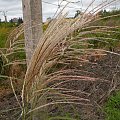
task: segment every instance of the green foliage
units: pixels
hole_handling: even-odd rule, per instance
[[[18,60],[23,61],[21,60],[26,59],[25,51],[20,49],[23,49],[24,45],[22,44],[19,45],[18,43],[15,47],[14,45],[14,51],[12,51],[9,55],[9,51],[7,51],[7,54],[8,54],[6,57],[6,51],[4,50],[3,49],[3,54],[5,54],[5,56],[8,61],[7,62],[4,58],[3,60],[2,57],[5,58],[1,54],[0,58],[1,56],[0,61],[0,75],[7,76],[8,76],[11,70],[11,65],[8,63],[12,63],[10,64],[15,63],[13,62]],[[8,37],[11,32],[16,26],[14,23],[0,23],[0,48],[5,48],[5,45]],[[22,35],[19,36],[18,39],[19,40],[23,39],[24,37],[23,33]],[[3,80],[3,77],[0,76],[0,79]],[[26,69],[25,66],[24,67],[23,71]]]
[[[97,33],[89,35],[92,37],[95,37],[99,39],[97,40],[93,40],[89,42],[94,45],[94,48],[105,48],[110,51],[114,51],[114,49],[119,47],[120,43],[120,33],[119,32],[120,30],[118,29],[119,30],[115,32],[117,33],[114,33],[110,32],[112,33],[107,32],[109,33],[105,32],[108,34],[101,33]],[[103,39],[106,38],[108,39]]]
[[[101,20],[94,23],[94,25],[99,25],[97,24],[104,26],[119,26],[120,22],[120,10],[116,10],[110,11],[107,12],[106,10],[104,11],[99,12],[99,16],[103,18],[105,18]],[[114,15],[115,15],[115,16],[114,17]],[[111,16],[113,17],[110,17]]]
[[[7,39],[7,35],[9,34],[10,29],[8,28],[2,27],[4,28],[0,28],[0,48],[4,47],[5,43]]]
[[[47,28],[49,24],[46,25],[45,23],[43,26],[43,30],[44,32]]]
[[[20,59],[21,60],[26,58],[26,56],[25,52],[18,52],[14,54],[14,59]]]
[[[0,23],[0,48],[4,48],[5,46],[6,41],[8,36],[11,30],[12,31],[14,27],[14,24],[8,23]]]
[[[120,120],[120,92],[117,92],[115,95],[111,96],[105,106],[106,118],[106,120]]]
[[[15,24],[13,23],[7,23],[1,22],[0,24],[0,28],[3,27],[7,28],[14,27],[15,27]]]
[[[103,18],[104,17],[114,15],[120,14],[120,10],[119,9],[117,10],[108,11],[104,10],[99,12],[100,16],[101,14]]]
[[[94,48],[102,48],[102,49],[104,48],[108,50],[113,51],[118,48],[120,47],[120,29],[118,28],[116,29],[112,28],[114,29],[110,29],[112,30],[115,32],[110,32],[110,30],[109,28],[106,32],[105,34],[104,32],[98,33],[96,32],[95,34],[95,32],[85,35],[85,37],[90,37],[93,38],[91,37],[101,38],[98,40],[91,40],[90,43],[94,45]],[[95,26],[107,26],[112,27],[119,26],[120,24],[120,15],[117,14],[120,14],[120,10],[115,10],[107,12],[106,10],[102,11],[98,14],[102,17],[104,17],[106,18],[95,22],[90,25]],[[116,17],[117,16],[112,17],[108,18],[110,17],[107,17],[112,15],[119,15]],[[102,38],[109,38],[107,39],[100,39]],[[96,30],[97,32],[97,29]]]

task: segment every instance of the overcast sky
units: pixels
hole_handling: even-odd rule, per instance
[[[17,17],[22,17],[22,3],[21,1],[23,0],[0,0],[0,11],[7,11],[7,15],[8,19],[14,18]],[[43,2],[43,19],[45,22],[46,18],[51,17],[52,17],[57,9],[58,1],[60,2],[63,0],[42,0]],[[87,6],[88,6],[88,4],[93,0],[66,0],[69,1],[75,2],[80,1],[77,3],[70,3],[68,6],[70,7],[65,9],[67,10],[65,11],[69,11],[70,16],[74,15],[76,10],[81,9],[81,7],[84,8]],[[96,0],[96,1],[92,7],[97,5],[101,2],[105,0]],[[118,0],[117,4],[114,4],[114,6],[110,5],[112,6],[109,6],[109,8],[112,8],[116,6],[118,7],[119,3],[120,5],[120,0]],[[3,13],[0,13],[0,17],[3,21],[4,19],[4,18],[2,14]],[[55,5],[47,4],[49,3],[44,3],[44,1],[47,2],[54,4]],[[67,2],[63,2],[62,5],[65,5],[66,3]]]

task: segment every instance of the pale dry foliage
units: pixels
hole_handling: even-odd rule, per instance
[[[101,33],[106,34],[109,32],[114,32],[119,26],[114,27],[104,26],[90,26],[91,23],[101,20],[102,18],[98,17],[98,12],[116,0],[107,1],[100,4],[92,10],[88,11],[89,7],[93,4],[95,0],[92,1],[92,2],[84,12],[83,14],[74,19],[66,20],[67,14],[63,14],[64,9],[59,13],[55,19],[51,22],[41,38],[40,38],[38,46],[35,50],[28,67],[27,70],[24,81],[22,93],[22,105],[20,101],[19,104],[22,111],[20,118],[27,119],[31,119],[36,115],[38,111],[42,113],[42,111],[47,109],[48,113],[57,107],[59,107],[62,105],[69,107],[78,105],[87,106],[92,106],[98,102],[96,101],[102,101],[102,99],[107,93],[103,94],[96,99],[91,100],[91,96],[94,91],[94,84],[105,82],[103,83],[110,85],[112,84],[108,90],[108,95],[112,91],[111,88],[116,89],[113,80],[112,82],[108,80],[98,78],[91,72],[86,71],[79,68],[87,63],[94,64],[90,60],[92,56],[94,62],[105,57],[107,53],[116,55],[120,57],[120,54],[104,50],[96,49],[89,49],[88,46],[93,44],[86,42],[92,40],[97,40],[105,43],[105,39],[113,39],[109,37],[108,38],[88,37],[83,37],[86,35],[92,33]],[[15,34],[10,35],[7,45],[10,48],[10,54],[9,51],[6,53],[10,55],[14,45],[23,44],[23,41],[15,39],[23,32],[23,25],[21,25],[16,32],[14,31]],[[78,88],[74,88],[73,84],[77,83],[79,86]],[[82,46],[80,48],[73,47],[77,45]],[[17,36],[13,36],[17,33]],[[13,41],[11,38],[14,37]],[[67,110],[65,109],[64,113]],[[108,18],[110,17],[112,16],[108,16]]]

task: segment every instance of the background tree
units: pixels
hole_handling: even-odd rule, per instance
[[[19,18],[18,20],[18,24],[19,26],[22,22],[23,24],[23,22],[22,18]]]
[[[74,18],[75,18],[82,13],[81,12],[80,10],[77,10],[75,15]]]
[[[13,23],[13,19],[12,19],[8,22]]]

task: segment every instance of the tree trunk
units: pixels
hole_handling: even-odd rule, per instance
[[[24,25],[24,29],[25,41],[26,57],[27,61],[27,65],[28,65],[31,58],[35,49],[37,44],[38,44],[38,41],[41,36],[43,32],[42,25],[42,1],[40,0],[22,0],[23,6],[23,11]]]

